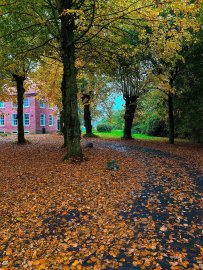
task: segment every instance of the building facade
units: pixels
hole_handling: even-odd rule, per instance
[[[23,108],[24,106],[24,129],[25,133],[54,133],[58,131],[59,127],[59,119],[57,107],[50,106],[47,102],[42,99],[38,99],[36,93],[32,92],[27,92],[29,93],[25,93],[24,103]],[[0,101],[0,133],[8,133],[17,134],[17,126],[18,122],[17,117],[17,104],[13,100],[9,101]]]

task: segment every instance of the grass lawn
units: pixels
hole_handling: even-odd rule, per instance
[[[94,134],[100,137],[107,138],[116,138],[114,139],[118,138],[120,139],[123,135],[123,131],[121,130],[113,130],[110,132],[97,132],[95,129]],[[149,136],[142,134],[133,134],[133,138],[135,139],[146,140],[151,140],[166,141],[167,139],[168,138],[159,137]]]

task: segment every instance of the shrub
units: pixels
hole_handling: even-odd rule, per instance
[[[137,132],[135,133],[138,133],[145,134],[149,136],[157,136],[162,137],[167,136],[168,133],[167,128],[165,121],[155,114],[150,117],[146,119],[141,119],[140,123],[134,126],[132,130]]]
[[[132,134],[141,134],[142,132],[142,131],[139,126],[133,126],[131,132],[132,130]]]
[[[97,131],[100,132],[111,132],[112,130],[112,126],[108,124],[99,124],[97,127]]]
[[[159,137],[165,136],[167,135],[166,126],[165,122],[157,118],[153,119],[149,119],[152,120],[148,122],[148,126],[146,132],[147,135],[154,136],[161,136]]]
[[[1,137],[6,137],[8,135],[5,133],[1,133],[3,134],[0,134]]]

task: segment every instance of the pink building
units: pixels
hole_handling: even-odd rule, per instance
[[[28,91],[30,92],[25,93],[24,104],[24,127],[25,133],[54,133],[58,131],[59,127],[59,120],[57,108],[50,105],[42,99],[36,99],[37,93]],[[13,134],[17,133],[17,104],[11,100],[12,101],[0,101],[0,133],[13,133]]]

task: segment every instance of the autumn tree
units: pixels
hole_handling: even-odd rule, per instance
[[[109,78],[99,73],[99,71],[96,73],[94,68],[92,67],[95,65],[89,65],[89,64],[84,68],[86,69],[81,69],[79,72],[78,84],[79,92],[79,96],[82,102],[83,112],[84,125],[85,127],[86,132],[85,136],[88,137],[94,137],[95,135],[93,134],[92,127],[92,117],[94,117],[98,116],[101,106],[103,111],[104,110],[108,110],[108,102],[109,96],[113,93],[113,89],[112,88],[109,84]]]
[[[178,63],[179,72],[176,78],[175,82],[175,86],[177,90],[177,94],[174,99],[174,106],[176,114],[176,129],[177,133],[183,137],[191,137],[196,142],[203,142],[203,110],[202,106],[203,100],[203,94],[202,90],[203,84],[203,62],[199,60],[203,58],[203,33],[202,28],[197,35],[196,42],[191,45],[190,49],[184,52],[184,56],[185,62]]]
[[[89,44],[89,41],[93,39],[101,33],[105,33],[110,25],[120,20],[125,16],[126,13],[131,13],[136,12],[135,3],[131,4],[127,1],[124,5],[119,2],[111,1],[108,2],[104,5],[102,1],[88,1],[80,2],[82,1],[69,2],[61,0],[62,1],[57,1],[57,7],[60,17],[60,37],[61,57],[63,65],[62,96],[64,116],[64,125],[67,132],[67,142],[68,152],[65,158],[77,157],[82,158],[82,152],[80,144],[80,127],[78,115],[78,110],[77,95],[78,91],[77,82],[77,71],[76,66],[77,48],[78,50],[77,44],[84,46]],[[81,23],[82,19],[85,20],[85,24]]]
[[[110,66],[111,70],[119,69],[123,83],[123,92],[130,93],[130,95],[124,95],[128,109],[126,110],[125,119],[126,124],[125,126],[124,137],[131,138],[130,129],[136,107],[137,95],[132,94],[138,90],[135,83],[137,81],[147,82],[150,88],[155,85],[167,94],[169,132],[169,142],[174,143],[174,115],[173,100],[175,91],[175,81],[179,71],[177,67],[178,62],[183,61],[182,50],[193,39],[193,35],[199,28],[196,15],[200,8],[201,1],[196,1],[194,4],[189,1],[171,1],[162,3],[162,2],[150,3],[144,8],[140,8],[137,14],[130,18],[126,15],[125,19],[130,23],[128,25],[121,23],[116,27],[114,26],[108,30],[109,36],[112,40],[112,46],[109,45],[109,40],[107,40],[108,44],[107,52],[113,56],[113,60]],[[143,77],[141,81],[139,73],[140,66],[143,70],[146,66],[146,70],[142,73]],[[116,49],[116,54],[113,52],[112,47]],[[154,65],[154,70],[152,75],[152,68]],[[103,41],[102,46],[106,48]],[[148,88],[145,82],[145,88]],[[134,21],[130,21],[133,17]],[[142,61],[139,60],[141,56]],[[132,102],[131,106],[128,105]],[[128,129],[128,134],[126,133]]]
[[[29,69],[30,69],[32,60],[30,59],[19,59],[13,55],[9,54],[11,55],[6,54],[8,55],[3,55],[4,62],[1,62],[0,69],[1,67],[2,73],[2,77],[0,85],[8,94],[13,94],[15,95],[16,93],[11,93],[14,86],[13,83],[15,83],[15,87],[17,91],[17,109],[18,129],[18,143],[23,145],[26,141],[24,135],[24,129],[23,104],[25,89],[25,85],[24,85]],[[4,54],[5,52],[5,47],[4,49]],[[7,95],[7,99],[9,98]]]
[[[9,20],[9,29],[3,37],[9,36],[12,42],[17,39],[19,41],[25,36],[30,46],[24,46],[19,42],[18,47],[16,53],[21,56],[27,55],[28,52],[36,53],[41,56],[55,58],[62,62],[63,66],[63,74],[61,87],[63,108],[65,134],[67,134],[65,141],[68,147],[68,151],[65,158],[69,158],[75,156],[81,158],[82,154],[80,143],[80,128],[78,116],[77,90],[77,70],[75,65],[77,54],[81,47],[87,47],[90,41],[100,34],[106,32],[111,25],[124,18],[126,14],[130,14],[142,8],[143,1],[139,1],[141,5],[128,1],[124,4],[119,1],[110,1],[104,4],[103,1],[71,1],[59,0],[55,1],[51,0],[41,1],[33,3],[18,1],[12,1],[8,4],[6,1],[1,6],[1,12],[5,19]],[[33,40],[33,33],[37,36]]]
[[[80,144],[80,126],[78,114],[78,103],[77,96],[78,92],[76,60],[81,52],[86,50],[93,58],[93,53],[99,54],[103,49],[105,53],[105,62],[104,69],[108,67],[107,64],[111,56],[114,58],[117,45],[121,41],[120,36],[123,31],[127,28],[139,27],[141,22],[149,20],[153,23],[160,17],[164,26],[164,15],[158,16],[163,12],[163,7],[174,10],[180,10],[185,7],[191,8],[191,4],[184,1],[179,2],[174,0],[170,2],[167,1],[162,3],[152,0],[147,2],[142,0],[136,1],[117,1],[113,0],[105,2],[92,0],[84,1],[49,0],[33,2],[23,2],[19,0],[12,0],[9,4],[5,1],[1,6],[1,14],[8,20],[10,29],[6,35],[10,37],[11,45],[17,37],[18,42],[25,36],[28,42],[29,46],[24,46],[20,42],[16,52],[20,56],[27,55],[28,51],[39,56],[53,58],[61,61],[63,68],[63,73],[61,86],[64,121],[64,125],[67,135],[65,139],[67,146],[67,154],[64,159],[73,157],[82,158],[82,152]],[[106,45],[104,48],[96,47],[103,40]],[[33,32],[35,37],[33,40]],[[113,54],[111,54],[114,46]],[[141,30],[143,25],[141,24]]]
[[[131,130],[134,117],[137,105],[137,101],[140,96],[147,88],[147,74],[150,69],[149,62],[144,58],[143,47],[139,38],[139,33],[146,24],[139,12],[143,9],[151,10],[155,5],[153,1],[147,4],[140,1],[138,5],[133,6],[136,12],[130,12],[124,16],[124,19],[119,21],[117,24],[113,24],[105,31],[105,35],[102,33],[95,37],[97,46],[93,51],[95,65],[107,76],[111,77],[111,84],[117,91],[117,93],[121,92],[125,101],[125,109],[124,120],[125,124],[124,129],[124,134],[123,138],[128,139],[132,139]],[[93,48],[95,44],[91,44]]]
[[[147,87],[147,75],[146,71],[147,67],[147,63],[144,67],[144,63],[139,64],[137,60],[137,62],[138,63],[133,65],[133,64],[126,66],[121,66],[119,70],[119,77],[118,79],[120,84],[120,88],[123,94],[124,102],[125,100],[124,129],[124,133],[123,138],[126,139],[132,139],[132,133],[131,135],[132,126],[135,114],[137,107],[138,98],[146,91]]]
[[[28,10],[28,8],[25,3],[20,5],[20,1],[10,1],[8,4],[7,0],[0,4],[0,14],[1,18],[0,29],[0,35],[1,41],[0,45],[1,49],[1,60],[0,69],[2,74],[2,78],[1,85],[6,84],[10,85],[9,81],[12,81],[16,83],[17,95],[17,101],[18,109],[17,107],[18,127],[18,143],[25,143],[23,120],[23,102],[25,90],[25,81],[29,72],[35,68],[39,60],[39,56],[43,51],[40,46],[38,54],[31,49],[34,47],[38,47],[40,40],[41,36],[33,38],[33,34],[37,34],[40,29],[41,23],[35,21],[36,30],[33,32],[33,27],[32,23],[34,19],[34,13],[32,9]]]
[[[80,77],[79,81],[78,79],[79,89],[79,94],[80,94],[83,107],[83,111],[84,123],[86,133],[85,136],[88,137],[93,137],[92,126],[91,119],[92,121],[91,112],[91,104],[93,99],[94,93],[94,84],[91,77],[89,76],[85,76],[85,74],[81,74]]]
[[[108,71],[111,77],[113,86],[114,86],[118,93],[122,93],[125,102],[124,125],[124,130],[123,139],[132,139],[132,133],[131,135],[132,126],[137,106],[137,102],[143,93],[147,91],[149,81],[147,76],[150,71],[150,63],[144,59],[142,50],[138,40],[134,37],[137,36],[131,31],[127,32],[128,36],[126,36],[126,32],[123,35],[123,41],[118,54],[115,55],[114,62]],[[129,42],[130,38],[134,39]]]
[[[191,3],[191,1],[173,1],[173,4],[169,3],[160,7],[160,9],[145,15],[148,19],[148,27],[141,33],[140,38],[147,43],[147,49],[149,52],[149,57],[154,68],[154,76],[155,74],[154,82],[158,89],[164,92],[167,96],[168,112],[169,140],[170,145],[174,143],[175,132],[174,113],[174,106],[173,102],[176,91],[175,81],[179,72],[179,62],[184,62],[184,56],[183,52],[185,48],[189,48],[191,43],[194,39],[195,34],[199,29],[199,24],[196,16],[201,7],[201,1],[196,1],[195,3]]]

